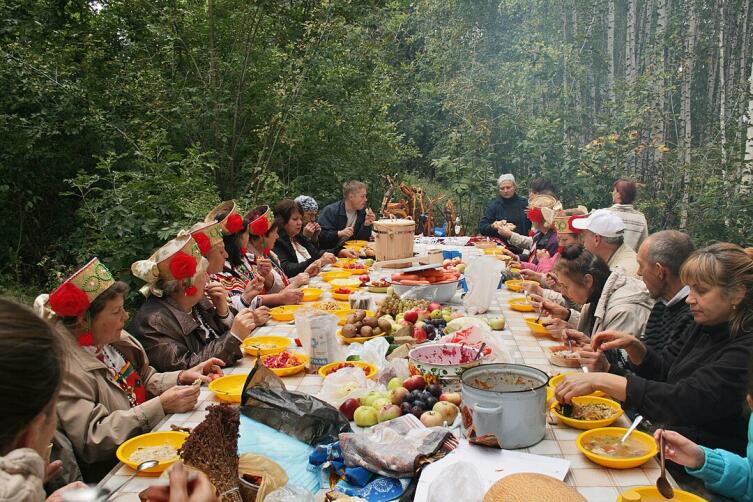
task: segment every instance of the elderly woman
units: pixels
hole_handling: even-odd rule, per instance
[[[644,214],[636,209],[633,204],[637,194],[637,186],[635,182],[627,179],[622,178],[613,183],[612,194],[613,205],[608,209],[623,220],[625,226],[624,233],[624,240],[625,244],[637,252],[641,244],[648,236],[648,226]]]
[[[313,275],[318,274],[321,268],[336,261],[335,255],[328,251],[323,251],[302,235],[303,221],[303,210],[293,199],[282,199],[275,208],[275,213],[280,230],[274,249],[284,271],[290,278],[302,273]]]
[[[0,500],[12,500],[38,502],[45,500],[46,496],[43,486],[46,479],[54,476],[61,466],[59,461],[47,464],[48,447],[55,433],[57,420],[56,409],[61,379],[63,372],[61,347],[57,335],[50,325],[27,308],[9,301],[0,299],[0,381],[5,382],[0,388],[0,399],[3,403],[4,411],[0,417]],[[74,482],[53,493],[47,501],[61,501],[63,492],[87,486],[80,482]],[[24,376],[22,382],[18,381],[20,375]]]
[[[223,230],[223,241],[228,256],[221,271],[212,275],[212,279],[220,283],[227,292],[232,306],[239,311],[249,307],[266,317],[259,325],[265,323],[268,319],[267,307],[296,304],[302,302],[303,292],[298,288],[309,279],[305,277],[283,286],[280,282],[276,288],[271,261],[265,256],[266,246],[262,245],[260,252],[250,254],[251,232],[255,232],[255,238],[266,234],[274,221],[268,208],[259,216],[253,211],[248,214],[255,216],[253,221],[241,217],[234,202],[228,201],[221,204],[211,211],[206,219],[219,222]]]
[[[199,246],[190,235],[183,234],[161,247],[148,259],[137,262],[132,265],[133,274],[148,283],[140,290],[147,298],[132,321],[130,329],[143,345],[155,368],[162,371],[183,370],[209,358],[218,358],[227,364],[233,364],[242,357],[241,343],[261,321],[255,317],[255,312],[247,309],[235,315],[229,308],[226,290],[220,287],[210,293],[206,291],[208,276],[207,272],[208,260],[201,256]]]
[[[695,320],[686,333],[686,341],[679,353],[651,350],[635,337],[636,332],[616,329],[602,332],[593,337],[592,349],[599,352],[618,349],[627,352],[631,372],[623,376],[606,373],[577,374],[567,377],[556,389],[557,400],[568,403],[572,397],[600,390],[623,402],[625,407],[635,410],[655,424],[660,423],[699,444],[744,454],[747,442],[747,422],[742,405],[745,401],[748,367],[753,341],[753,253],[734,244],[719,243],[697,251],[685,262],[681,270],[681,280],[691,288],[686,300]]]
[[[321,231],[321,227],[317,221],[318,213],[318,204],[314,198],[304,195],[300,195],[293,200],[301,207],[303,228],[301,234],[311,242],[316,245],[318,245],[318,241]]]
[[[527,215],[528,219],[532,222],[535,233],[531,236],[524,236],[513,231],[507,226],[503,225],[498,228],[499,235],[508,240],[512,246],[523,249],[528,249],[528,259],[520,264],[521,269],[530,269],[539,272],[548,272],[553,268],[558,256],[559,245],[557,234],[553,226],[555,212],[551,207],[558,201],[550,196],[542,195],[530,200],[531,207]]]
[[[131,437],[150,431],[169,413],[187,412],[195,408],[199,394],[199,385],[192,385],[196,380],[206,382],[222,374],[220,367],[222,361],[212,358],[181,371],[160,374],[151,366],[142,346],[123,329],[128,316],[124,308],[124,300],[129,288],[124,282],[115,281],[104,265],[95,258],[49,295],[41,295],[35,302],[36,308],[57,320],[56,328],[60,336],[64,357],[64,371],[57,406],[59,426],[72,444],[85,481],[97,481],[116,464],[115,452],[118,446]]]
[[[653,303],[647,290],[641,281],[625,275],[621,269],[610,270],[606,262],[579,246],[572,246],[563,250],[554,269],[564,296],[576,304],[583,305],[580,312],[568,309],[552,301],[539,302],[540,298],[535,296],[535,304],[553,317],[552,328],[567,330],[566,334],[580,344],[589,341],[592,335],[605,330],[620,330],[639,335],[645,325]],[[585,348],[581,353],[581,363],[593,369],[604,369],[603,365],[610,364],[623,368],[625,364],[624,358],[620,352],[612,351],[607,354],[605,359]]]
[[[500,229],[506,228],[506,224],[513,225],[515,230],[522,235],[529,235],[530,225],[525,213],[528,207],[528,201],[515,193],[517,188],[514,175],[510,174],[502,174],[497,181],[499,197],[492,202],[487,207],[479,225],[479,234],[496,237],[500,237]]]

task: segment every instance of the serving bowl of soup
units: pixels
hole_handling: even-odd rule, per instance
[[[579,435],[576,441],[577,447],[590,461],[606,467],[617,469],[626,469],[639,466],[647,462],[657,454],[658,450],[655,440],[651,435],[635,430],[623,444],[619,441],[628,429],[621,427],[603,427],[589,430]]]

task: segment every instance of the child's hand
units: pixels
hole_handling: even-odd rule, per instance
[[[677,432],[661,429],[657,429],[654,434],[657,444],[660,444],[660,438],[663,434],[664,442],[665,456],[666,458],[691,469],[697,469],[703,466],[705,462],[705,454],[703,449],[692,441],[686,438]]]

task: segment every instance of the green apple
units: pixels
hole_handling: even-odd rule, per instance
[[[387,388],[391,391],[396,388],[401,387],[402,387],[402,379],[397,377],[390,379]]]
[[[463,274],[466,268],[466,265],[462,263],[456,266],[456,270],[457,269],[459,273]]]
[[[385,405],[392,404],[390,399],[387,397],[381,397],[375,400],[374,400],[371,406],[377,410],[378,410],[382,409]]]
[[[374,401],[383,397],[376,391],[370,391],[367,395],[360,398],[360,402],[361,406],[369,406],[369,407],[373,406]]]
[[[369,406],[360,406],[355,410],[354,415],[354,420],[357,426],[362,427],[369,427],[374,425],[378,423],[378,413],[376,409]]]
[[[435,320],[437,319],[441,319],[443,314],[443,313],[441,310],[437,309],[433,311],[432,311],[430,315],[430,318]]]
[[[489,326],[494,330],[503,330],[505,327],[505,318],[501,316],[500,317],[488,319]]]
[[[452,314],[444,314],[443,313],[442,318],[445,322],[449,322],[453,319]]]

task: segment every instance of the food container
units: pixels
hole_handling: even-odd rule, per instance
[[[609,399],[601,397],[589,396],[580,396],[572,399],[573,405],[598,404],[602,404],[607,406],[611,409],[613,413],[610,417],[598,420],[586,420],[569,417],[562,415],[559,411],[559,403],[555,402],[552,407],[552,413],[564,424],[577,429],[586,430],[609,426],[616,421],[619,417],[623,415],[623,411],[619,403]]]
[[[246,354],[256,357],[273,354],[281,353],[290,346],[292,340],[283,336],[267,335],[269,336],[254,336],[248,337],[242,342],[241,347]]]
[[[319,368],[318,373],[320,377],[324,378],[344,367],[359,367],[365,369],[365,376],[370,379],[374,378],[378,372],[377,366],[371,363],[364,361],[337,361]]]
[[[595,453],[587,449],[583,444],[593,436],[606,434],[610,436],[622,437],[628,429],[621,427],[606,427],[588,430],[579,435],[576,441],[576,445],[581,452],[590,460],[605,467],[616,469],[627,469],[639,466],[646,463],[658,453],[658,449],[653,436],[634,429],[629,438],[640,442],[649,451],[645,454],[640,456],[625,458],[619,458],[611,457]]]
[[[533,305],[529,301],[526,297],[517,297],[508,300],[508,304],[512,310],[520,312],[533,312],[535,309]]]
[[[479,350],[466,344],[454,343],[428,343],[412,349],[408,354],[409,362],[409,371],[413,374],[419,374],[423,376],[431,376],[439,378],[448,378],[459,377],[465,370],[477,366],[483,362],[484,357],[474,360]]]
[[[375,252],[377,261],[391,260],[396,259],[408,258],[413,256],[413,249],[415,229],[415,221],[406,219],[384,219],[373,222],[373,231],[375,243]]]
[[[214,380],[208,384],[208,389],[213,392],[214,392],[217,398],[223,401],[231,403],[240,403],[243,390],[248,374],[233,374],[223,376]]]
[[[476,436],[494,435],[502,449],[512,449],[529,447],[541,441],[545,434],[546,388],[548,377],[543,371],[524,365],[495,363],[477,366],[464,371],[461,377],[463,426],[466,436],[473,430]]]
[[[539,284],[535,281],[527,280],[514,279],[512,280],[508,280],[504,283],[507,289],[514,292],[521,292],[527,286],[531,286]]]
[[[618,497],[616,502],[659,501],[663,501],[668,500],[661,495],[656,486],[645,486],[641,487],[635,487],[622,492]],[[689,492],[674,488],[674,497],[670,500],[677,502],[708,502],[707,500]]]
[[[130,461],[130,456],[140,448],[164,446],[166,444],[176,449],[176,450],[182,447],[189,434],[181,431],[158,431],[144,434],[134,437],[123,443],[119,446],[116,452],[116,457],[122,462],[134,470],[138,466],[138,462],[134,462]],[[138,475],[143,476],[156,476],[165,470],[178,460],[179,456],[176,454],[172,460],[158,462],[158,465],[140,472]]]
[[[578,357],[564,357],[557,354],[563,351],[572,352],[569,346],[561,346],[556,346],[546,347],[545,351],[548,358],[551,363],[556,366],[562,367],[577,368],[581,367],[581,365]]]
[[[306,302],[315,301],[319,299],[323,293],[323,290],[319,288],[307,287],[300,290],[303,292],[303,301]]]
[[[427,300],[440,303],[445,303],[450,301],[455,296],[461,279],[444,283],[421,285],[404,285],[396,283],[386,279],[387,282],[390,283],[394,291],[398,296],[402,297]]]

